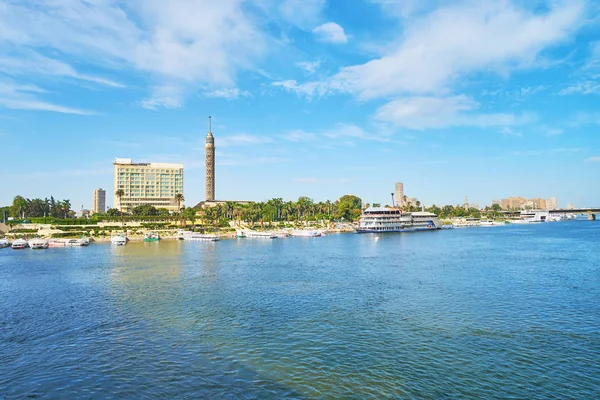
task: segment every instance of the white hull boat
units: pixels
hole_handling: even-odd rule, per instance
[[[190,233],[183,236],[183,240],[188,241],[219,241],[220,239],[219,235],[211,234]]]
[[[11,246],[11,242],[7,239],[0,239],[0,248],[3,248]]]
[[[79,239],[70,239],[65,242],[65,246],[70,247],[74,247],[85,246],[89,245],[89,239],[87,238],[83,238]]]
[[[246,238],[267,239],[274,239],[278,237],[275,233],[271,232],[248,231],[238,231],[237,234],[238,238]]]
[[[39,239],[33,239],[29,241],[28,244],[31,249],[47,249],[49,245],[47,240]]]
[[[316,230],[293,230],[291,233],[292,236],[303,237],[317,237],[321,236],[321,232]]]
[[[26,240],[22,239],[16,239],[12,244],[12,249],[25,249],[27,246],[28,248],[28,243]]]
[[[114,236],[110,238],[111,243],[118,246],[124,246],[127,244],[128,238],[125,236],[127,235],[121,234],[123,235]]]

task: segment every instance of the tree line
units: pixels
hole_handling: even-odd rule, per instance
[[[228,202],[199,210],[189,207],[184,208],[178,207],[181,211],[173,213],[164,208],[156,208],[150,205],[141,205],[134,208],[129,215],[136,216],[178,217],[183,221],[194,221],[199,218],[217,223],[224,221],[244,221],[252,223],[264,222],[332,220],[353,222],[359,218],[363,205],[362,201],[359,197],[352,195],[346,195],[333,202],[329,200],[317,202],[306,196],[301,197],[296,201],[285,201],[281,198],[275,198],[262,202],[252,202],[246,203]],[[37,198],[29,199],[16,195],[11,206],[0,208],[0,219],[4,218],[4,213],[16,219],[44,217],[63,218],[73,218],[75,214],[68,199],[55,200],[53,196],[43,199]],[[486,207],[483,211],[476,208],[465,209],[462,205],[455,206],[449,205],[441,207],[434,205],[424,209],[437,215],[442,219],[466,217],[479,218],[483,215],[490,217],[500,217],[501,207],[496,204],[491,207]],[[104,213],[93,214],[92,218],[113,217],[124,216],[117,208],[110,208]],[[402,208],[406,211],[420,211],[420,201]],[[184,199],[183,195],[179,194],[176,200],[179,206],[183,203]],[[365,203],[364,208],[371,205]],[[376,207],[381,204],[371,204]]]
[[[12,205],[3,208],[0,218],[4,218],[4,211],[11,217],[20,219],[27,218],[44,217],[65,218],[74,217],[74,213],[71,209],[71,205],[70,200],[66,199],[60,200],[55,200],[53,196],[49,198],[39,199],[41,198],[28,199],[19,195],[14,197]]]
[[[311,198],[304,196],[295,201],[285,201],[281,198],[275,198],[262,202],[250,202],[246,203],[228,202],[199,210],[190,207],[180,208],[180,212],[176,213],[182,220],[193,221],[199,218],[210,221],[246,221],[252,223],[261,222],[335,220],[355,221],[361,214],[362,201],[358,196],[346,195],[335,201],[328,201],[314,202]],[[150,205],[143,205],[133,208],[130,214],[136,216],[169,216],[169,211],[163,208],[156,208]],[[108,216],[118,216],[122,213],[117,208],[111,208],[104,214]],[[176,199],[179,205],[184,201],[183,195]],[[102,216],[98,214],[94,216]]]

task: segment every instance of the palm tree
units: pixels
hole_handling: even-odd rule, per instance
[[[63,208],[64,216],[65,220],[67,218],[67,214],[70,212],[71,208],[70,200],[66,199],[67,200],[63,200]]]
[[[121,217],[121,221],[123,225],[123,216],[121,200],[125,193],[123,189],[118,189],[115,193],[119,200],[119,209]]]
[[[175,201],[177,202],[178,206],[178,208],[177,209],[180,214],[181,218],[180,223],[181,226],[183,223],[183,214],[181,211],[181,203],[185,201],[185,199],[182,193],[177,193],[175,196]]]

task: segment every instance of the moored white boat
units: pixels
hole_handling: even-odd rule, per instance
[[[296,229],[298,230],[293,230],[291,233],[292,236],[305,237],[318,237],[322,235],[320,231],[314,230],[310,230]]]
[[[86,246],[89,245],[89,239],[87,238],[81,238],[79,239],[69,239],[65,241],[65,246],[70,247]]]
[[[549,216],[549,212],[541,210],[531,210],[529,211],[521,211],[519,220],[513,220],[512,223],[518,224],[537,223],[546,222]]]
[[[62,239],[50,239],[48,242],[49,247],[53,248],[56,247],[65,247],[66,245],[66,240]]]
[[[245,230],[241,230],[237,232],[237,237],[240,238],[248,238],[269,239],[274,239],[278,237],[275,233],[271,232],[264,232],[248,230],[244,231]]]
[[[11,242],[7,239],[0,239],[0,248],[3,248],[11,246]]]
[[[111,237],[110,239],[111,243],[116,245],[119,246],[125,246],[127,243],[128,239],[124,233],[122,234],[116,235]]]
[[[36,238],[37,239],[33,239],[29,240],[28,244],[31,249],[47,249],[49,245],[47,240]]]
[[[144,235],[144,241],[146,242],[150,242],[159,241],[160,239],[160,237],[158,233],[156,232],[146,232]]]
[[[355,232],[360,233],[376,233],[399,232],[410,232],[422,230],[434,230],[441,229],[441,225],[436,214],[425,212],[404,212],[397,208],[375,207],[370,207],[363,211],[359,220],[359,225]]]
[[[24,249],[29,246],[27,240],[21,239],[16,239],[16,240],[12,242],[12,249]]]
[[[219,241],[220,239],[219,235],[213,234],[205,234],[189,232],[190,233],[183,236],[183,240],[188,241]]]

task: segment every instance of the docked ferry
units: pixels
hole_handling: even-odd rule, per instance
[[[363,211],[359,220],[359,225],[356,231],[358,233],[374,233],[397,232],[409,232],[423,230],[432,230],[441,229],[441,224],[436,214],[428,212],[404,212],[400,209],[380,207],[370,207]]]

